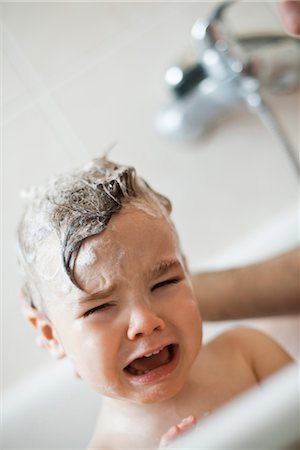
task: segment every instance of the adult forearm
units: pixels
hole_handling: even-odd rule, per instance
[[[256,264],[236,269],[232,269],[218,272],[200,273],[194,274],[192,278],[196,296],[199,302],[204,320],[222,320],[292,314],[300,312],[300,276],[299,272],[300,262],[300,248],[291,251],[261,263]]]

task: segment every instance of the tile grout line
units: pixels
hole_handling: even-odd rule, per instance
[[[95,67],[98,64],[104,62],[115,54],[120,52],[125,48],[140,40],[144,36],[166,21],[170,20],[170,17],[163,17],[154,24],[150,24],[149,26],[124,40],[119,40],[119,42],[114,44],[112,49],[107,50],[103,53],[99,52],[99,56],[96,55],[97,49],[93,50],[85,66],[79,65],[80,69],[60,82],[58,82],[48,89],[42,83],[33,66],[26,60],[27,65],[30,66],[30,70],[26,69],[27,74],[31,71],[34,75],[34,77],[41,88],[41,93],[37,95],[34,99],[28,102],[27,105],[20,109],[8,119],[8,123],[19,115],[23,113],[34,105],[43,101],[43,99],[48,97],[58,90],[62,88],[67,84],[78,78]],[[19,49],[12,35],[10,35],[10,39],[16,49]],[[16,65],[11,62],[17,72],[21,71],[16,69]],[[24,76],[24,68],[22,68],[22,75]],[[176,16],[178,12],[173,12]],[[22,60],[25,60],[24,56]]]
[[[51,126],[55,131],[67,154],[66,157],[74,157],[74,151],[77,150],[81,155],[87,153],[84,143],[82,142],[73,129],[60,109],[54,101],[49,92],[46,92],[46,88],[34,68],[21,52],[17,44],[12,36],[7,29],[3,26],[7,40],[7,55],[13,67],[21,67],[24,85],[30,91],[32,90],[31,86],[34,84],[41,90],[47,93],[35,99],[33,103],[39,106],[42,112]],[[22,112],[27,111],[26,107]],[[10,122],[9,120],[6,124]]]

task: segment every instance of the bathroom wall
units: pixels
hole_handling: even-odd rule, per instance
[[[40,183],[54,173],[58,173],[102,154],[110,144],[117,142],[110,158],[135,166],[149,182],[173,201],[175,219],[185,252],[192,265],[206,261],[283,211],[298,199],[297,180],[284,151],[255,117],[245,110],[224,120],[212,134],[196,142],[173,142],[158,135],[154,127],[155,114],[168,97],[163,80],[164,70],[190,48],[190,29],[197,18],[207,14],[215,2],[106,2],[56,2],[18,3],[1,3],[1,46],[2,142],[2,253],[2,375],[4,388],[11,386],[49,359],[46,353],[34,344],[34,334],[19,313],[18,292],[20,285],[15,249],[15,232],[25,201],[18,196],[21,190]],[[282,31],[276,13],[276,5],[271,2],[245,2],[233,7],[230,17],[238,32]],[[293,146],[299,150],[299,92],[288,95],[268,97]]]

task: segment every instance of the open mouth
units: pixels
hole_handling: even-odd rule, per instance
[[[124,369],[125,372],[130,378],[140,382],[149,382],[165,376],[175,369],[177,360],[178,352],[178,344],[170,344],[155,352],[151,354],[138,358],[133,361],[127,366]]]

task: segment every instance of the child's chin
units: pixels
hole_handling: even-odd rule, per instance
[[[133,401],[140,404],[153,404],[158,403],[169,400],[175,397],[181,390],[183,386],[183,383],[178,383],[176,384],[172,383],[172,385],[168,386],[159,385],[150,387],[152,389],[145,389],[144,387],[144,392],[139,395],[135,395]]]

